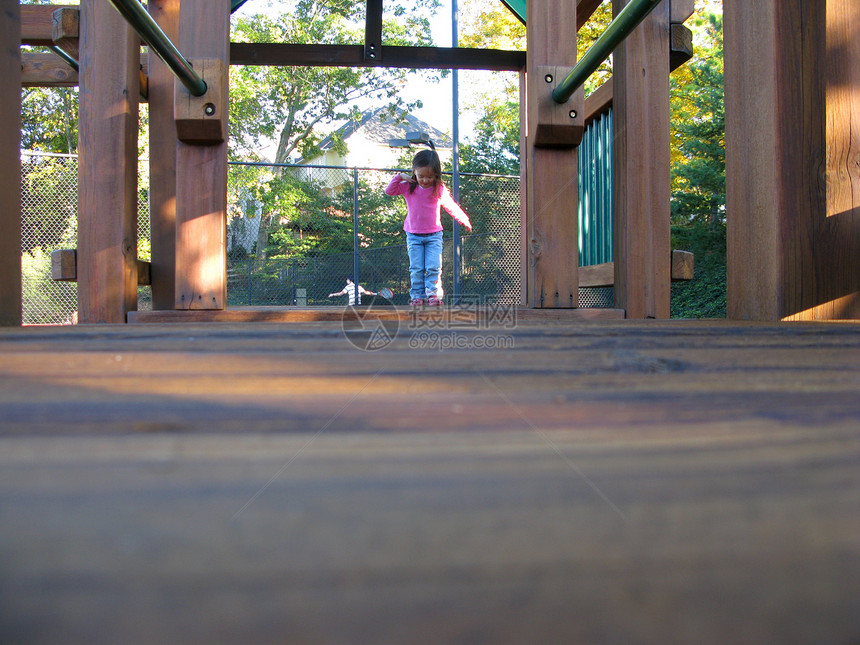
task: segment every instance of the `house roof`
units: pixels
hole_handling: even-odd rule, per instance
[[[385,146],[393,139],[406,139],[406,132],[427,132],[438,149],[452,148],[452,141],[445,133],[398,108],[393,117],[386,108],[377,108],[364,111],[358,120],[351,120],[339,128],[334,134],[338,134],[346,141],[358,131],[367,139]],[[323,151],[331,149],[333,142],[333,135],[329,135],[321,141],[320,147]]]

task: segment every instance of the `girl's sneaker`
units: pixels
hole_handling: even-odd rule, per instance
[[[434,295],[429,297],[428,302],[427,301],[428,306],[439,306],[443,305],[443,300],[436,296]]]
[[[423,306],[428,302],[421,298],[414,298],[410,300],[410,305],[414,307],[421,307]]]

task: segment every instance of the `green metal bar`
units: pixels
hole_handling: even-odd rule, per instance
[[[73,57],[63,50],[57,46],[48,46],[53,52],[67,63],[71,67],[76,71],[79,71],[79,63]]]
[[[231,13],[235,12],[235,11],[243,5],[248,0],[231,0]]]
[[[524,24],[526,24],[526,12],[527,8],[526,4],[526,0],[501,0],[504,5]]]
[[[605,60],[620,43],[633,31],[662,0],[631,0],[615,18],[569,74],[552,92],[552,98],[559,104],[565,103],[572,95]]]
[[[201,96],[206,93],[207,86],[205,82],[194,70],[190,63],[182,55],[138,0],[108,0],[127,21],[141,38],[159,57],[170,69],[177,78],[189,91],[194,96]]]

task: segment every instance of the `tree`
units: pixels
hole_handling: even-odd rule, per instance
[[[231,156],[259,159],[260,140],[276,140],[275,163],[283,163],[292,158],[313,156],[318,150],[322,127],[357,116],[361,112],[355,104],[359,99],[387,102],[392,114],[397,106],[411,108],[397,95],[411,73],[401,69],[375,68],[284,67],[235,66],[230,69]],[[364,41],[364,4],[347,0],[293,0],[291,8],[276,15],[269,13],[234,19],[232,30],[233,41],[306,43],[311,44],[357,44]],[[432,45],[427,14],[437,8],[439,0],[403,1],[386,3],[388,19],[383,24],[383,45]]]
[[[694,59],[671,77],[672,129],[671,133],[672,153],[672,220],[678,223],[693,220],[702,220],[714,225],[724,220],[725,208],[725,128],[723,86],[722,18],[718,13],[703,12],[696,15],[692,23],[699,36]]]

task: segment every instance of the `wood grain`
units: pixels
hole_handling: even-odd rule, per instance
[[[860,109],[857,104],[860,15],[856,3],[833,0],[765,2],[755,6],[731,0],[725,6],[727,191],[728,227],[728,309],[730,317],[742,319],[860,319],[860,170],[855,160],[860,146]]]
[[[226,202],[227,180],[227,141],[203,145],[194,145],[181,142],[177,144],[176,168],[176,281],[174,308],[179,309],[223,309],[226,305]],[[180,49],[188,59],[213,59],[228,60],[229,13],[213,11],[205,0],[183,0],[180,6]],[[227,96],[227,65],[222,66],[222,77],[218,85],[224,101]]]
[[[403,327],[391,345],[377,352],[359,351],[346,340],[338,323],[135,325],[0,329],[0,550],[4,555],[0,636],[4,642],[482,642],[486,643],[695,642],[852,642],[860,629],[856,600],[860,595],[860,324],[708,322],[704,321],[550,322],[437,329],[437,344],[415,345],[420,330]],[[460,337],[473,346],[439,349]]]
[[[576,35],[570,32],[570,24],[576,24],[576,0],[556,0],[544,3],[529,3],[527,21],[528,58],[526,84],[526,115],[528,126],[524,153],[526,172],[526,213],[527,305],[540,308],[575,308],[578,303],[578,157],[575,149],[550,149],[537,146],[535,138],[538,113],[538,93],[548,92],[540,67],[549,66],[573,66],[576,61]]]
[[[669,202],[670,194],[669,122],[669,91],[667,70],[669,66],[669,5],[664,3],[657,6],[615,51],[613,83],[614,145],[614,232],[615,292],[616,306],[626,309],[628,318],[669,318],[670,277],[668,259],[670,252]],[[619,0],[612,4],[615,15],[627,4]]]
[[[0,124],[0,166],[4,169],[0,174],[0,223],[3,233],[0,239],[0,326],[20,325],[22,318],[21,221],[20,157],[21,100],[20,87],[21,79],[20,38],[22,26],[20,8],[16,3],[3,4],[0,14],[0,80]]]
[[[87,0],[81,4],[80,63],[78,230],[77,262],[79,321],[85,323],[120,323],[125,321],[126,313],[137,308],[137,214],[139,54],[139,39],[115,9],[108,3]]]

